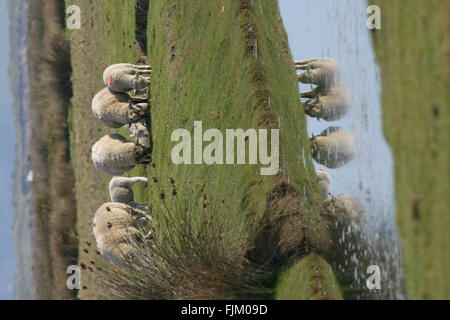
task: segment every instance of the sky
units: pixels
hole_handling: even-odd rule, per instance
[[[1,47],[0,54],[0,108],[1,112],[0,121],[0,148],[1,152],[0,161],[0,193],[0,299],[14,299],[14,293],[15,267],[14,253],[13,230],[12,232],[14,211],[12,203],[13,191],[13,180],[12,176],[14,167],[14,149],[15,145],[14,132],[13,104],[9,86],[8,75],[9,53],[9,26],[6,0],[0,0],[0,43]]]

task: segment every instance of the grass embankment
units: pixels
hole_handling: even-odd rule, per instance
[[[325,300],[323,299],[339,300],[343,299],[340,288],[335,284],[337,283],[333,271],[327,262],[320,257],[314,254],[312,254],[305,257],[293,265],[288,272],[283,273],[279,281],[276,291],[276,298],[282,300]],[[303,288],[303,290],[299,290],[299,288]]]
[[[289,258],[325,248],[328,244],[327,229],[319,214],[321,210],[317,184],[310,154],[304,116],[301,106],[291,57],[276,1],[252,4],[248,1],[200,2],[169,1],[165,2],[151,2],[149,21],[149,54],[154,70],[151,87],[152,101],[152,130],[154,141],[154,168],[149,168],[149,178],[155,177],[158,182],[150,184],[149,190],[156,227],[162,238],[171,237],[175,243],[183,243],[182,231],[178,232],[174,225],[166,224],[164,215],[171,214],[176,222],[178,213],[186,211],[191,202],[201,202],[204,208],[191,224],[201,231],[200,223],[207,221],[218,228],[218,246],[216,254],[226,261],[236,259],[236,267],[241,261],[236,257],[241,255],[258,268],[265,264],[283,265]],[[282,172],[276,176],[260,176],[258,165],[174,165],[171,160],[171,150],[176,143],[170,143],[171,133],[179,127],[193,132],[194,120],[202,120],[203,129],[216,128],[224,133],[227,128],[280,128],[280,163]],[[196,261],[191,261],[200,273],[214,267],[214,258],[195,254]],[[185,257],[195,251],[181,247],[171,248],[180,256]],[[209,245],[201,238],[195,246],[207,249]],[[170,178],[174,179],[177,195],[173,197]],[[197,295],[202,296],[203,286],[199,283]],[[183,283],[174,283],[174,288],[182,287]]]
[[[450,244],[448,230],[450,223],[450,178],[450,130],[450,22],[448,18],[450,2],[438,0],[416,0],[412,1],[376,1],[372,3],[381,6],[382,18],[382,29],[372,33],[377,56],[381,69],[383,94],[382,95],[384,131],[388,141],[393,150],[395,169],[395,187],[397,203],[397,220],[404,249],[406,282],[410,297],[414,299],[450,299]]]
[[[69,100],[72,93],[70,79],[71,68],[70,63],[70,47],[64,36],[63,16],[64,6],[58,1],[31,1],[29,9],[29,39],[28,58],[29,78],[31,86],[30,97],[30,106],[32,123],[31,152],[31,160],[33,175],[32,190],[36,223],[33,235],[34,257],[33,272],[36,285],[35,299],[70,299],[75,297],[75,292],[68,290],[66,286],[67,275],[66,270],[68,266],[76,263],[77,255],[77,241],[75,235],[76,205],[73,191],[74,177],[69,154],[69,137],[67,123]]]
[[[108,275],[99,271],[92,232],[92,220],[95,210],[108,199],[108,183],[111,178],[91,167],[90,151],[92,144],[103,135],[112,132],[93,118],[90,106],[92,97],[103,87],[102,72],[109,64],[120,62],[136,62],[140,56],[135,51],[135,1],[100,1],[94,4],[88,1],[77,2],[83,14],[81,30],[71,31],[73,78],[73,106],[70,119],[73,162],[76,178],[77,226],[80,236],[80,263],[83,267],[83,289],[79,294],[79,298],[136,298],[202,298],[275,297],[275,293],[284,298],[310,297],[311,284],[301,282],[297,288],[270,290],[277,286],[274,278],[255,278],[253,273],[269,275],[293,259],[315,252],[322,254],[331,248],[330,224],[321,217],[322,206],[310,153],[304,115],[301,105],[292,61],[276,1],[252,4],[248,1],[151,1],[148,22],[148,55],[153,68],[151,88],[152,113],[150,121],[153,138],[153,153],[154,165],[147,168],[140,166],[128,175],[148,174],[150,182],[148,189],[136,186],[138,200],[150,199],[156,233],[156,262],[165,266],[155,270],[158,283],[137,281],[136,286],[147,286],[133,289],[133,281],[126,277],[98,282],[100,278]],[[280,128],[281,173],[275,176],[260,176],[260,165],[176,165],[171,162],[172,132],[178,128],[186,128],[192,133],[194,121],[203,121],[203,130],[216,127],[224,134],[226,129]],[[311,267],[318,266],[325,287],[313,297],[340,297],[333,292],[337,287],[322,259],[314,259],[302,274],[309,274]]]

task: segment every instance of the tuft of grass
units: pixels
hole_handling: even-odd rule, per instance
[[[380,6],[382,14],[382,29],[373,32],[373,42],[381,69],[382,83],[383,124],[386,137],[393,150],[395,170],[395,187],[397,203],[397,221],[404,248],[406,284],[411,299],[450,299],[450,243],[447,230],[450,225],[450,201],[448,195],[450,191],[450,129],[450,88],[450,25],[448,17],[450,2],[437,0],[390,1],[379,0],[372,3]]]
[[[235,245],[240,241],[233,241],[226,234],[232,221],[224,221],[224,216],[216,214],[228,205],[221,202],[204,204],[196,202],[191,190],[187,191],[190,197],[179,196],[177,187],[173,184],[172,192],[161,199],[157,206],[153,205],[154,218],[160,223],[151,225],[154,235],[151,245],[143,245],[130,238],[126,239],[137,251],[138,258],[128,263],[125,269],[118,269],[113,264],[103,262],[102,270],[94,272],[92,280],[96,287],[103,287],[102,291],[89,293],[95,298],[142,299],[146,300],[163,299],[227,299],[237,296],[241,298],[269,295],[261,283],[264,273],[247,267],[248,263],[241,253],[241,248]],[[231,214],[227,219],[232,219]]]

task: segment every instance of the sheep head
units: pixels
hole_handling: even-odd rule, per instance
[[[316,97],[305,102],[304,105],[305,113],[310,116],[313,117],[321,117],[323,108],[323,105],[318,95]]]

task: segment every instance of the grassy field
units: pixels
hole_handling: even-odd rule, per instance
[[[152,132],[153,166],[139,166],[127,175],[147,175],[150,181],[148,187],[139,186],[135,188],[137,200],[150,200],[156,231],[155,241],[165,267],[158,275],[167,286],[159,290],[149,287],[140,298],[217,298],[256,297],[292,299],[305,298],[325,299],[342,297],[330,268],[322,257],[332,252],[332,231],[333,221],[321,215],[323,209],[311,157],[303,110],[300,103],[297,82],[287,39],[279,13],[277,1],[151,1],[148,16],[148,60],[153,66],[151,86],[151,118],[148,122]],[[113,131],[101,125],[91,114],[91,98],[103,87],[102,72],[109,64],[121,62],[137,62],[143,52],[136,52],[134,41],[136,32],[135,9],[136,1],[99,1],[94,4],[86,0],[75,3],[80,6],[82,18],[81,30],[68,31],[71,45],[73,96],[69,119],[71,142],[71,161],[75,169],[77,209],[77,230],[79,234],[79,264],[83,267],[81,298],[136,298],[136,292],[128,293],[130,278],[120,276],[110,287],[97,279],[108,275],[100,269],[92,231],[92,220],[95,210],[108,199],[108,185],[110,177],[94,169],[90,157],[90,147],[102,136]],[[202,121],[203,129],[216,128],[223,132],[227,129],[280,128],[280,173],[274,176],[260,176],[260,165],[174,165],[171,160],[171,150],[176,143],[171,141],[172,131],[183,127],[192,133],[194,121]],[[67,0],[67,6],[75,2]]]
[[[448,234],[450,201],[449,195],[450,191],[450,93],[450,21],[448,17],[450,2],[438,0],[388,1],[372,1],[381,7],[382,15],[382,29],[373,33],[373,41],[381,68],[383,93],[382,98],[384,131],[394,155],[397,208],[397,220],[404,246],[406,280],[410,298],[417,299],[450,299],[450,238]]]

